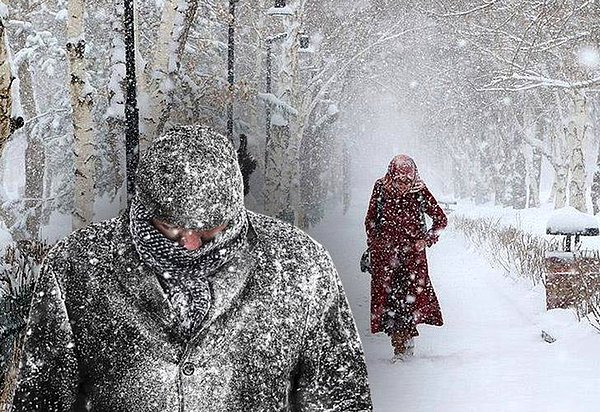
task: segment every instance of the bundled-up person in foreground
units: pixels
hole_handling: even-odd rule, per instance
[[[429,277],[426,253],[425,249],[437,242],[440,233],[447,225],[446,215],[419,176],[415,161],[407,155],[398,155],[391,161],[386,175],[375,182],[365,222],[372,274],[371,283],[371,333],[383,332],[390,336],[395,360],[401,360],[413,354],[414,344],[414,337],[418,336],[416,325],[425,324],[441,326],[443,322],[440,306]],[[428,231],[424,214],[429,215],[434,222]]]
[[[342,286],[327,251],[302,232],[283,222],[247,211],[243,203],[243,184],[234,149],[226,138],[204,127],[181,127],[156,140],[141,158],[136,178],[137,192],[128,213],[115,219],[91,225],[69,236],[50,251],[35,289],[13,411],[181,412],[250,411],[372,411],[363,351]]]

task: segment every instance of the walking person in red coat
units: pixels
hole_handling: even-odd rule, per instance
[[[425,249],[437,242],[440,233],[447,225],[446,215],[419,176],[414,160],[406,155],[398,155],[391,161],[386,175],[375,182],[365,222],[368,244],[371,260],[371,333],[384,332],[390,336],[394,352],[394,359],[401,359],[412,354],[414,343],[413,338],[419,334],[415,326],[422,323],[439,326],[444,323],[438,301],[429,278],[427,261]],[[428,231],[425,220],[425,213],[433,219],[433,226]]]

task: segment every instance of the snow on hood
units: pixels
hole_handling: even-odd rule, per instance
[[[243,200],[243,182],[235,151],[230,141],[224,136],[207,127],[199,126],[182,126],[171,130],[153,142],[141,157],[136,176],[136,189],[139,200],[154,217],[182,227],[206,230],[238,219],[245,211]]]

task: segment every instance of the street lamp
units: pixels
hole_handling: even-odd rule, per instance
[[[290,16],[294,14],[293,9],[287,6],[287,1],[285,0],[275,0],[274,5],[274,6],[267,10],[266,14],[273,16]]]
[[[126,173],[127,205],[130,206],[135,190],[135,174],[139,159],[139,112],[137,103],[135,61],[135,18],[134,1],[124,0],[124,7],[125,50],[126,82],[125,117],[126,128],[125,135],[126,161]]]
[[[240,0],[229,0],[229,9],[230,17],[228,31],[228,72],[229,98],[228,108],[227,135],[231,142],[233,142],[234,106],[234,89],[235,75],[234,71],[235,59],[235,9],[236,3]]]
[[[300,50],[304,50],[305,51],[309,49],[310,45],[310,38],[306,33],[302,31],[299,35],[299,46]]]

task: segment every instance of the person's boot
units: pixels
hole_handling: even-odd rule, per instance
[[[391,342],[394,349],[394,355],[392,359],[393,362],[402,361],[407,357],[406,353],[407,349],[406,345],[405,336],[402,332],[396,332],[391,337]]]
[[[405,344],[405,349],[406,347],[405,354],[407,356],[414,356],[414,354],[415,342],[413,337],[412,337],[406,341]]]

